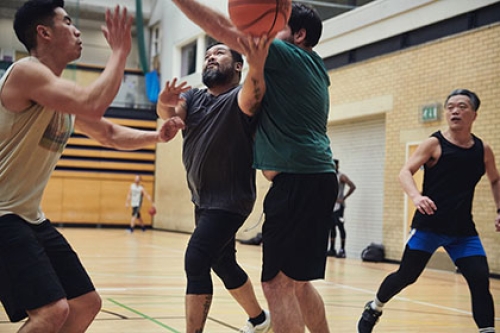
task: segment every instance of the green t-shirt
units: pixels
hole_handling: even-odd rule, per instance
[[[329,108],[329,78],[321,58],[314,52],[308,52],[292,44],[276,39],[271,45],[265,67],[266,93],[262,102],[262,108],[257,129],[254,156],[254,168],[264,170],[272,170],[290,173],[325,173],[334,172],[329,138],[326,133]]]

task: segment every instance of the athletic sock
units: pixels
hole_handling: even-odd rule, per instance
[[[495,328],[493,327],[488,327],[486,328],[481,328],[479,329],[479,333],[495,333]]]
[[[252,324],[254,327],[262,323],[266,320],[266,316],[263,310],[260,315],[256,317],[252,318],[249,319],[249,320]]]
[[[381,302],[380,302],[376,296],[374,300],[371,304],[372,309],[376,310],[377,311],[382,312],[383,306],[386,304]]]

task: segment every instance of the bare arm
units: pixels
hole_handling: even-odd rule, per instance
[[[230,48],[243,54],[243,52],[237,38],[241,38],[245,35],[235,27],[228,17],[217,11],[194,0],[172,0],[176,5],[189,19],[200,27],[209,35],[215,39],[225,44]]]
[[[142,192],[143,194],[148,200],[152,205],[154,205],[154,201],[153,203],[151,196],[148,193],[144,187],[143,188]]]
[[[349,188],[347,193],[345,194],[343,199],[342,202],[346,200],[356,189],[356,187],[355,185],[348,176],[342,173],[340,179],[340,181],[346,184]]]
[[[399,173],[399,179],[403,189],[411,199],[418,210],[423,214],[427,214],[432,215],[437,208],[431,198],[424,196],[420,193],[414,180],[413,175],[417,172],[419,168],[433,159],[437,159],[440,152],[439,142],[436,138],[432,137],[426,140],[422,143],[408,160]]]
[[[161,142],[166,142],[172,139],[180,129],[184,128],[184,122],[177,117],[173,117],[163,124],[159,131],[149,131],[139,130],[116,124],[111,122],[105,118],[95,121],[77,117],[75,123],[75,127],[104,146],[122,150],[135,150],[154,144]]]
[[[249,65],[249,69],[244,82],[238,96],[238,103],[241,110],[246,114],[250,116],[255,115],[259,108],[266,89],[266,86],[264,76],[264,67],[270,45],[272,41],[265,36],[264,36],[259,39],[255,39],[252,37],[247,37],[244,39],[238,39],[240,45],[247,59]]]
[[[496,166],[495,161],[495,157],[493,152],[490,146],[484,143],[484,158],[486,173],[490,183],[491,188],[494,201],[496,205],[497,211],[500,207],[500,175]],[[500,213],[496,213],[495,223],[496,231],[500,231]]]
[[[106,27],[103,27],[103,32],[112,51],[104,70],[96,81],[86,87],[82,87],[71,81],[61,78],[44,64],[32,61],[28,61],[16,64],[5,86],[5,90],[2,94],[2,101],[9,110],[16,112],[22,111],[34,102],[59,112],[69,113],[93,119],[100,119],[117,93],[121,83],[126,62],[131,46],[131,36],[130,32],[132,19],[127,14],[126,8],[122,10],[117,6],[112,14],[108,9],[106,13]]]
[[[131,198],[131,190],[130,188],[127,194],[126,202],[125,207],[129,207],[130,202]]]

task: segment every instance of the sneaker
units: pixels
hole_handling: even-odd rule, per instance
[[[242,240],[238,241],[242,244],[249,245],[260,245],[262,242],[262,233],[258,233],[256,236],[247,240]]]
[[[338,252],[336,257],[339,258],[346,258],[345,250],[344,249],[340,249],[339,252]]]
[[[335,249],[331,249],[329,250],[328,250],[326,254],[327,256],[336,257],[337,254]]]
[[[267,310],[263,310],[265,314],[266,318],[264,322],[255,326],[249,321],[247,321],[246,326],[240,329],[239,333],[267,333],[271,328],[271,319],[270,314]]]
[[[358,323],[358,333],[371,333],[373,329],[373,328],[378,321],[383,312],[372,309],[371,305],[371,301],[365,304],[364,310],[360,319]]]

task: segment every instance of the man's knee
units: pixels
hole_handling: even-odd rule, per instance
[[[262,281],[262,286],[264,293],[269,292],[284,291],[291,290],[292,292],[295,287],[295,281],[287,276],[282,272],[281,271],[271,279],[266,281]]]
[[[70,310],[69,302],[65,299],[61,299],[36,309],[30,310],[27,311],[28,315],[28,321],[30,326],[34,328],[40,327],[46,332],[58,332],[64,324],[68,318]]]
[[[222,263],[217,263],[219,264],[213,266],[212,268],[219,278],[223,281],[225,288],[230,290],[239,288],[245,284],[248,279],[248,275],[243,270],[236,262],[226,264]]]
[[[86,315],[86,317],[94,318],[98,314],[101,309],[102,305],[102,300],[97,292],[94,291],[69,301],[70,306],[70,310],[73,311],[73,308],[77,308],[80,313],[84,312]],[[73,304],[76,303],[76,306]]]
[[[210,260],[199,251],[188,247],[185,257],[185,269],[187,280],[187,294],[213,294],[213,288],[210,271],[211,269]]]

